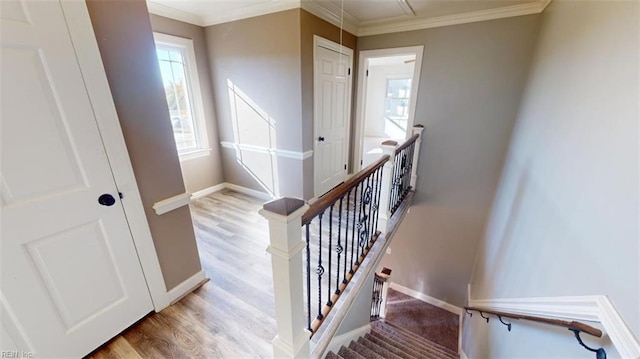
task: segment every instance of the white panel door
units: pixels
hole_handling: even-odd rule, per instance
[[[1,108],[0,127],[0,248],[1,272],[0,311],[2,315],[3,337],[11,336],[10,346],[18,345],[22,351],[32,351],[38,357],[82,357],[154,309],[151,301],[93,112],[60,3],[55,1],[25,1],[1,0],[0,5]]]
[[[317,45],[315,57],[315,128],[316,142],[314,158],[315,180],[315,195],[319,196],[325,193],[345,180],[347,173],[348,143],[347,133],[349,124],[348,113],[349,96],[351,96],[349,89],[350,77],[348,70],[351,60],[350,56],[343,54],[341,60],[340,53]]]

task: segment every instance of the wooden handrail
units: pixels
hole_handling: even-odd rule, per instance
[[[396,154],[400,153],[403,150],[408,147],[412,144],[418,139],[420,135],[416,133],[412,136],[406,141],[403,144],[396,148]]]
[[[574,321],[569,321],[526,315],[496,311],[475,307],[468,307],[464,306],[465,310],[470,310],[483,313],[495,315],[496,316],[514,319],[520,319],[537,322],[570,329],[571,330],[575,330],[589,334],[598,337],[602,337],[602,331],[596,328],[580,322]]]
[[[342,197],[350,190],[358,185],[371,174],[386,163],[390,159],[390,155],[384,155],[375,162],[369,165],[350,178],[327,193],[315,202],[311,204],[309,209],[302,215],[302,225],[308,224],[318,215],[323,212]]]

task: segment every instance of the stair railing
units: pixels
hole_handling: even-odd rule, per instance
[[[270,245],[267,250],[272,256],[272,263],[277,329],[277,335],[272,342],[274,349],[274,357],[304,358],[309,356],[309,339],[316,332],[343,293],[373,245],[386,230],[388,221],[406,197],[415,181],[415,173],[422,127],[414,127],[412,137],[400,146],[394,143],[383,143],[383,156],[311,204],[295,198],[282,198],[265,204],[260,212],[269,222]]]

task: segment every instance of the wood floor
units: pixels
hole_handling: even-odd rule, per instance
[[[268,232],[267,221],[257,213],[263,201],[235,192],[226,190],[192,202],[191,208],[202,265],[205,272],[210,281],[177,303],[160,312],[149,315],[92,353],[88,358],[265,358],[272,357],[271,341],[276,333],[270,257],[265,250],[268,244]]]

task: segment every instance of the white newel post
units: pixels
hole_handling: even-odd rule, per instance
[[[277,336],[272,340],[274,358],[308,358],[310,354],[310,333],[306,328],[304,301],[303,257],[302,252],[306,245],[302,237],[301,217],[309,207],[305,202],[299,199],[287,198],[282,198],[265,204],[259,213],[269,220],[270,246],[266,249],[272,256],[272,267],[275,303],[275,309],[277,328]]]
[[[414,152],[413,157],[411,177],[410,181],[410,185],[415,191],[417,180],[417,172],[420,148],[422,137],[422,133],[424,129],[424,125],[417,125],[412,128],[412,135],[418,134],[419,136],[416,141],[414,147]]]
[[[391,281],[390,279],[391,275],[391,269],[389,269],[385,267],[379,275],[384,280],[382,290],[381,297],[382,295],[382,303],[380,309],[380,315],[379,313],[380,318],[385,318],[386,316],[386,307],[388,295],[388,292]]]
[[[393,178],[393,172],[395,157],[395,152],[398,145],[396,141],[389,140],[382,143],[381,147],[384,155],[390,155],[389,161],[386,162],[383,167],[381,187],[378,216],[379,222],[378,228],[384,235],[387,231],[387,223],[391,215],[390,209],[389,209]]]

